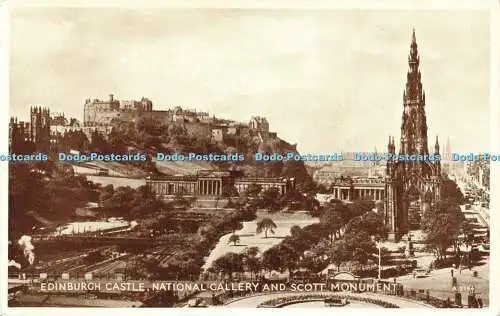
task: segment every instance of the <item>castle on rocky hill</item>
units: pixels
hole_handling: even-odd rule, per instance
[[[53,145],[68,132],[83,131],[90,140],[91,134],[96,131],[106,137],[117,124],[124,123],[134,123],[141,119],[145,120],[154,126],[159,127],[174,124],[182,124],[190,135],[209,136],[214,142],[223,142],[228,138],[235,136],[245,136],[254,137],[260,142],[276,139],[278,134],[269,131],[269,123],[266,118],[258,116],[252,116],[248,122],[239,122],[210,116],[208,112],[198,111],[194,109],[184,109],[179,106],[166,110],[153,110],[153,101],[143,97],[139,100],[118,100],[111,93],[107,100],[94,99],[86,98],[84,105],[83,124],[73,118],[67,119],[62,113],[55,113],[51,114],[48,108],[39,106],[30,108],[30,122],[23,122],[14,117],[10,121],[9,145],[12,152],[24,152],[31,151],[48,152]]]

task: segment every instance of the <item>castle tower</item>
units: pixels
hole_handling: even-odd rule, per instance
[[[50,149],[50,124],[51,118],[49,109],[38,106],[39,107],[30,107],[30,129],[31,141],[34,143],[35,149],[38,152],[48,153]]]
[[[425,106],[425,93],[422,87],[418,47],[414,30],[413,30],[408,59],[409,68],[407,72],[407,79],[405,88],[403,92],[403,107],[399,155],[417,155],[428,158],[420,161],[397,160],[387,162],[385,214],[387,226],[390,232],[390,239],[397,239],[412,229],[418,229],[424,209],[428,209],[439,199],[440,183],[440,161],[430,161],[429,155]],[[389,140],[389,153],[395,153],[394,141]],[[439,154],[439,143],[437,137],[434,149],[434,154]]]

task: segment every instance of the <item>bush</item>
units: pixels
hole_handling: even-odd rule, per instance
[[[439,269],[443,268],[450,267],[455,264],[456,265],[458,265],[460,263],[460,259],[456,257],[449,257],[447,258],[441,259],[437,259],[433,261],[433,265],[435,269]]]

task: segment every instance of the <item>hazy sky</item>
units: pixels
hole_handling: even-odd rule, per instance
[[[267,116],[272,131],[291,143],[297,143],[301,153],[316,153],[346,150],[355,151],[384,150],[390,133],[395,136],[398,150],[403,106],[402,97],[408,66],[407,62],[412,28],[415,26],[421,61],[422,82],[425,90],[429,145],[434,144],[436,134],[440,135],[442,146],[449,135],[453,151],[489,151],[489,13],[485,11],[420,10],[416,11],[374,10],[225,10],[153,9],[143,10],[94,8],[38,9],[14,9],[11,18],[11,114],[26,119],[31,104],[50,105],[50,110],[83,119],[83,102],[87,97],[105,99],[111,92],[119,99],[151,98],[155,109],[167,109],[177,105],[205,110],[217,116],[246,121],[253,115]]]

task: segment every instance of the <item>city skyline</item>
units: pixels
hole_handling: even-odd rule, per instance
[[[86,98],[105,99],[111,92],[119,99],[139,99],[144,96],[152,100],[156,110],[179,106],[207,111],[218,117],[247,122],[252,115],[266,116],[272,130],[289,143],[297,143],[300,153],[319,153],[335,151],[354,151],[385,150],[389,134],[395,136],[398,152],[403,93],[412,26],[415,30],[420,56],[423,87],[426,92],[429,147],[433,146],[438,133],[442,150],[448,136],[454,151],[489,151],[489,17],[487,11],[398,11],[329,10],[313,12],[309,10],[190,10],[164,9],[155,11],[111,9],[14,9],[11,18],[11,115],[26,119],[31,105],[40,104],[50,107],[52,112],[63,112],[68,116],[83,118],[83,105]],[[37,46],[36,52],[27,48]]]

